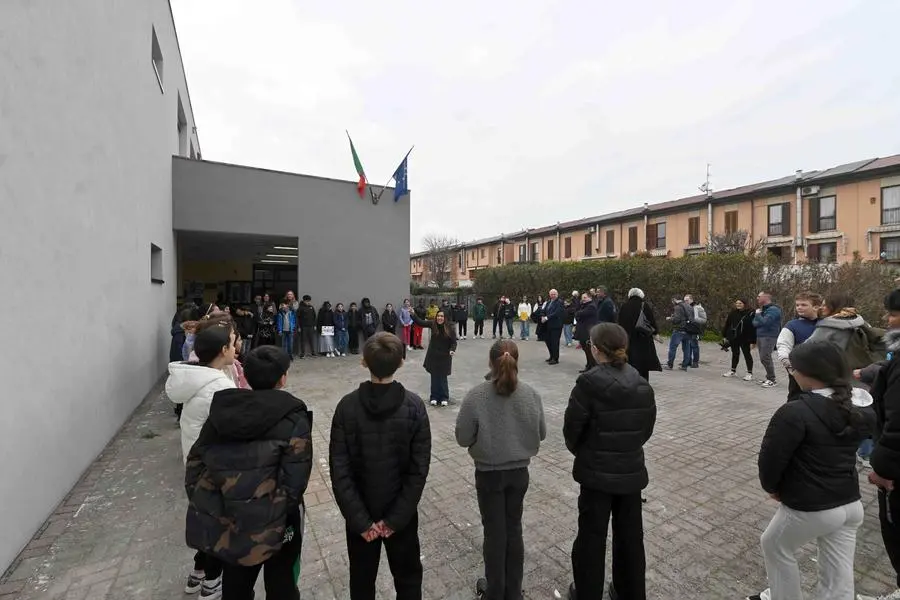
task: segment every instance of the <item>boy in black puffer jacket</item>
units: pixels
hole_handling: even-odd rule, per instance
[[[186,537],[189,546],[215,556],[225,562],[222,587],[225,600],[250,600],[259,571],[265,565],[266,597],[299,600],[295,570],[301,551],[304,516],[303,494],[308,484],[312,464],[311,415],[302,401],[281,389],[285,385],[290,359],[283,350],[272,346],[264,346],[251,351],[244,363],[244,374],[253,390],[231,389],[215,393],[207,421],[187,458],[185,484],[190,502],[187,517]]]
[[[398,598],[421,598],[423,571],[420,555],[417,506],[422,494],[429,469],[431,452],[431,436],[428,418],[422,399],[392,379],[403,360],[403,343],[394,335],[382,332],[370,337],[365,343],[363,363],[370,370],[371,378],[341,400],[335,410],[331,431],[329,460],[334,496],[346,522],[350,577],[349,596],[353,600],[374,598],[376,577],[383,543],[387,553]]]

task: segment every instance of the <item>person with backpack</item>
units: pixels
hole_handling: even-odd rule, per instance
[[[673,298],[673,315],[667,318],[672,327],[672,336],[669,344],[666,369],[673,370],[678,347],[682,347],[683,358],[680,370],[687,371],[691,363],[690,335],[686,329],[693,318],[693,308],[682,299]]]
[[[821,310],[822,318],[817,322],[814,330],[806,342],[830,341],[835,343],[844,353],[851,370],[861,369],[881,360],[884,354],[882,341],[884,331],[870,326],[853,305],[855,300],[848,294],[840,291],[827,295]]]
[[[707,314],[705,309],[700,303],[695,301],[692,295],[689,294],[684,296],[684,302],[692,311],[692,317],[685,325],[684,330],[688,340],[688,346],[690,358],[687,362],[691,368],[699,368],[699,340],[705,329],[707,322]]]

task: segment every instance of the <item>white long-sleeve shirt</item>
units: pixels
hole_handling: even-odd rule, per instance
[[[518,305],[517,316],[522,320],[527,320],[531,317],[532,313],[532,308],[530,304],[526,302],[523,302]]]

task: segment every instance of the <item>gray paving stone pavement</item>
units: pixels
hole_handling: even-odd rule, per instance
[[[770,415],[784,401],[786,385],[766,391],[751,383],[721,377],[728,356],[712,344],[703,344],[701,369],[651,374],[659,408],[657,428],[646,452],[650,480],[644,514],[649,598],[739,599],[766,586],[758,539],[777,506],[759,489],[755,461],[760,439]],[[103,599],[167,599],[183,597],[182,586],[193,553],[183,543],[185,501],[178,429],[170,406],[156,387],[0,580],[0,598],[88,600]],[[572,461],[561,436],[563,415],[570,390],[584,357],[580,350],[564,348],[559,366],[546,366],[544,344],[533,341],[520,343],[520,377],[541,391],[547,415],[548,437],[532,466],[524,518],[526,545],[526,598],[553,599],[555,589],[564,594],[571,577],[570,551],[577,524],[577,488],[570,476]],[[429,410],[434,441],[431,470],[420,508],[425,598],[471,598],[474,579],[481,574],[481,531],[471,459],[454,441],[453,429],[458,407]],[[315,411],[314,436],[315,465],[306,495],[308,521],[302,554],[301,595],[304,599],[347,598],[348,573],[343,522],[331,494],[327,455],[330,421],[337,400],[367,376],[356,357],[295,361],[288,387]],[[891,588],[894,578],[881,542],[873,493],[861,474],[867,518],[859,531],[856,562],[857,592],[883,592]],[[452,397],[457,400],[486,373],[489,339],[461,341],[450,380]],[[400,382],[427,397],[428,379],[421,365],[425,353],[416,351],[399,373]],[[799,558],[811,591],[816,567],[814,548],[805,548]],[[383,560],[378,582],[380,599],[392,597],[387,561]]]

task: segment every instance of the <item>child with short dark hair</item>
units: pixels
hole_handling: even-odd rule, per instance
[[[398,598],[421,598],[423,570],[420,555],[417,506],[421,498],[429,469],[431,453],[431,432],[426,410],[421,398],[394,380],[394,374],[403,362],[404,343],[394,335],[383,332],[371,336],[365,343],[362,363],[370,372],[370,379],[342,399],[336,407],[331,428],[329,462],[335,499],[345,519],[350,573],[349,593],[351,600],[374,599],[376,577],[383,543],[386,550]]]
[[[304,523],[303,495],[308,483],[312,465],[311,414],[302,401],[284,390],[291,359],[285,351],[273,346],[262,346],[249,353],[244,364],[244,374],[252,390],[231,389],[216,393],[207,420],[187,459],[185,483],[190,503],[187,516],[186,536],[189,545],[225,562],[222,588],[224,600],[250,600],[259,571],[265,566],[266,597],[298,600],[297,578]]]

